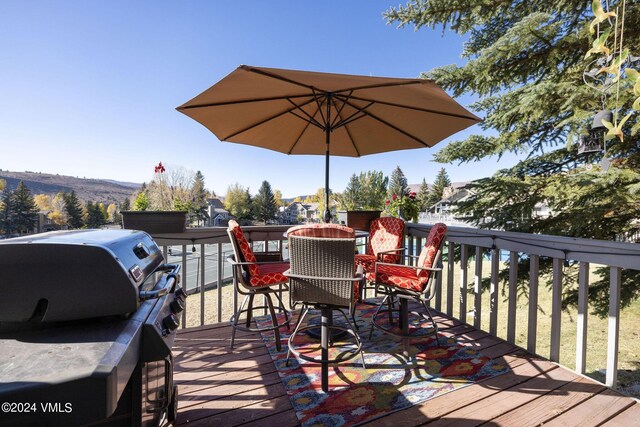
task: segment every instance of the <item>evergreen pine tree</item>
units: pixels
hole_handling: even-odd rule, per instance
[[[106,223],[104,215],[100,206],[100,204],[96,203],[95,204],[88,200],[85,207],[87,214],[86,224],[87,228],[95,229],[99,228]]]
[[[430,190],[428,194],[427,201],[427,206],[431,207],[442,199],[445,188],[451,186],[451,182],[445,169],[441,168],[438,173]]]
[[[426,212],[430,205],[428,200],[429,192],[429,187],[424,177],[417,195],[418,207],[421,212]]]
[[[38,221],[38,210],[31,192],[22,180],[20,181],[16,189],[12,194],[13,204],[12,208],[14,213],[13,218],[13,227],[19,234],[24,234],[33,232],[37,225]]]
[[[265,222],[276,218],[278,209],[271,186],[268,181],[264,180],[256,196],[253,201],[255,208],[255,215],[258,220]]]
[[[207,192],[205,186],[204,175],[198,170],[195,175],[193,184],[191,190],[193,200],[190,206],[190,210],[189,214],[192,220],[204,223],[209,217],[208,210],[209,206],[207,200]]]
[[[398,165],[393,171],[389,182],[388,193],[387,191],[388,198],[392,198],[394,194],[399,197],[400,197],[406,194],[408,190],[408,185],[406,177]]]
[[[389,24],[414,25],[416,29],[441,25],[467,37],[462,54],[467,64],[438,67],[425,74],[456,97],[467,94],[478,100],[470,107],[485,116],[481,128],[490,132],[473,134],[462,140],[450,143],[437,153],[436,160],[445,163],[465,163],[509,153],[527,154],[526,158],[513,167],[499,170],[493,176],[474,182],[469,200],[457,206],[457,210],[479,227],[610,240],[635,234],[640,230],[640,224],[637,220],[640,189],[640,115],[630,109],[635,96],[629,83],[622,84],[618,94],[614,84],[604,95],[584,84],[583,74],[590,71],[594,58],[584,59],[594,39],[588,28],[593,16],[589,0],[571,0],[556,2],[523,2],[515,0],[496,3],[484,8],[476,2],[452,0],[416,0],[385,12]],[[632,113],[625,126],[624,141],[616,139],[608,142],[606,152],[592,153],[589,157],[579,153],[575,143],[580,134],[585,134],[590,130],[595,112],[603,108],[603,104],[620,118]],[[634,56],[640,55],[640,2],[626,1],[624,43]],[[598,314],[607,314],[609,280],[606,272],[604,278],[590,285],[589,292]],[[623,272],[622,307],[640,295],[640,271]],[[551,213],[548,219],[531,215],[537,204],[547,204]],[[565,305],[578,302],[575,287],[565,291]],[[540,276],[550,271],[550,260],[541,260]],[[620,0],[611,0],[603,5],[611,11],[622,4]],[[527,280],[523,277],[521,283],[526,286]]]
[[[2,192],[2,199],[0,205],[0,231],[6,235],[11,234],[15,232],[14,217],[15,212],[13,208],[13,201],[12,192],[6,187]]]
[[[65,205],[65,210],[67,217],[67,224],[70,229],[78,229],[84,227],[83,214],[82,207],[78,199],[74,190],[69,193],[65,193],[64,199]]]
[[[361,190],[360,180],[354,172],[351,177],[347,185],[340,198],[340,208],[346,210],[353,210],[357,208],[360,196]]]

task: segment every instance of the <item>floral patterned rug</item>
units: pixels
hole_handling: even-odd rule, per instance
[[[376,308],[371,305],[359,305],[356,311],[356,318],[359,329],[358,334],[363,343],[366,369],[362,367],[362,359],[359,355],[349,360],[329,366],[329,392],[321,391],[320,364],[305,361],[292,355],[287,366],[286,360],[289,331],[285,327],[281,329],[282,352],[276,350],[273,331],[261,334],[267,346],[302,426],[352,426],[408,407],[487,378],[508,372],[509,368],[505,365],[489,359],[472,348],[457,343],[454,338],[439,334],[440,347],[436,342],[429,323],[423,324],[417,316],[410,316],[409,354],[413,355],[413,363],[403,356],[404,345],[402,339],[374,329],[373,336],[369,340],[370,320]],[[314,356],[319,353],[319,340],[302,331],[296,337],[294,344],[304,354]],[[347,352],[355,349],[352,338],[335,342],[329,356],[334,357],[340,352]],[[311,311],[305,321],[318,322],[320,313]],[[265,325],[271,322],[267,316],[257,317],[258,324]],[[342,315],[335,313],[336,324]],[[388,318],[382,314],[378,319],[384,321]],[[296,319],[294,315],[291,332]]]

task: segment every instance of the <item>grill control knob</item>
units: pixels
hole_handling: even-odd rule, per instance
[[[184,301],[186,300],[186,296],[187,296],[183,288],[178,288],[174,293],[174,297],[179,300]]]
[[[165,328],[169,331],[173,331],[179,327],[180,321],[178,317],[174,314],[170,314],[163,319],[163,324]]]
[[[183,311],[184,309],[184,304],[183,300],[176,298],[170,304],[170,309],[172,313],[177,314]]]

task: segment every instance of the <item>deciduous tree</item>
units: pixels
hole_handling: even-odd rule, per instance
[[[238,183],[234,183],[228,187],[224,202],[225,208],[233,215],[239,219],[248,220],[252,219],[251,200],[249,190]]]

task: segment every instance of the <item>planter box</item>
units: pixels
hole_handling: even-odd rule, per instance
[[[380,217],[381,211],[379,210],[373,210],[371,211],[347,211],[347,226],[352,228],[356,230],[360,230],[369,231],[370,227],[370,222],[374,219]]]
[[[144,231],[150,234],[167,233],[182,233],[186,231],[187,211],[122,211],[123,228]]]

